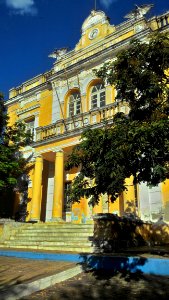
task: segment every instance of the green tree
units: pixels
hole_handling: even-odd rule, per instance
[[[27,160],[23,158],[22,151],[22,147],[26,146],[31,142],[31,138],[30,134],[25,131],[25,127],[24,123],[20,122],[16,122],[13,126],[8,126],[8,118],[4,104],[3,96],[4,95],[0,94],[0,198],[2,202],[6,197],[7,192],[12,191],[17,187],[18,191],[21,186],[20,182],[23,176],[27,171]]]
[[[117,93],[117,104],[122,101],[129,106],[129,114],[117,113],[114,118],[113,124],[107,123],[102,128],[94,129],[89,128],[82,134],[81,143],[75,147],[66,164],[66,169],[70,169],[75,166],[81,168],[78,176],[74,179],[70,193],[70,197],[71,201],[77,201],[82,197],[90,198],[92,205],[98,203],[100,195],[107,193],[114,202],[118,195],[127,188],[124,179],[133,175],[134,184],[142,182],[146,182],[149,185],[156,185],[169,177],[169,71],[169,38],[164,34],[155,34],[149,37],[149,42],[144,42],[137,40],[133,40],[128,48],[121,51],[113,62],[108,63],[94,73],[105,81],[115,86]]]

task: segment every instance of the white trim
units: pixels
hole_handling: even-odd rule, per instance
[[[40,104],[37,104],[35,105],[23,110],[18,109],[16,113],[17,113],[18,116],[22,114],[26,113],[30,111],[40,107]]]

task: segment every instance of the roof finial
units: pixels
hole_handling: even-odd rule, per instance
[[[139,5],[141,6],[135,5],[135,8],[129,13],[125,16],[125,18],[132,19],[132,18],[137,19],[141,18],[148,13],[148,12],[153,6],[153,4],[147,4],[143,5]]]

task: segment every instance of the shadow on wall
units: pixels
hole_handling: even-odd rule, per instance
[[[169,221],[169,200],[164,206],[164,218],[168,223]]]
[[[146,223],[136,217],[132,215],[121,217],[110,213],[104,214],[101,213],[94,216],[94,235],[91,239],[93,244],[94,252],[101,253],[107,253],[118,252],[123,251],[129,248],[146,246],[163,245],[169,244],[169,226],[161,219],[155,223]]]
[[[129,217],[125,217],[121,218],[116,215],[107,213],[109,214],[97,214],[94,218],[94,234],[93,241],[94,251],[99,253],[118,252],[124,249],[137,246],[144,245],[144,239],[137,229],[143,225],[142,221],[138,219],[133,220],[133,218]]]

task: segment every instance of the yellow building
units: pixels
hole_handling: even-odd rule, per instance
[[[90,223],[94,214],[100,212],[108,212],[120,215],[137,211],[138,215],[145,220],[157,220],[163,215],[165,221],[169,221],[169,182],[163,183],[157,187],[150,189],[143,183],[135,189],[132,184],[132,179],[125,179],[129,191],[122,194],[114,204],[107,202],[107,197],[103,196],[98,206],[90,207],[85,199],[81,199],[80,203],[68,205],[65,192],[79,170],[75,169],[69,172],[64,172],[64,163],[73,146],[78,143],[82,132],[85,127],[90,125],[94,128],[102,125],[102,121],[106,119],[111,122],[115,113],[119,111],[128,114],[128,107],[122,103],[117,104],[115,100],[116,92],[112,86],[103,84],[100,79],[96,78],[93,72],[93,68],[99,68],[107,61],[115,59],[117,52],[128,45],[132,38],[147,39],[150,32],[158,30],[163,31],[169,30],[169,13],[148,19],[144,16],[151,6],[146,6],[141,8],[137,8],[126,16],[127,20],[117,26],[111,25],[108,18],[104,12],[93,10],[84,22],[81,29],[81,38],[73,50],[69,51],[65,48],[54,51],[50,56],[55,59],[52,69],[29,80],[10,90],[7,106],[11,125],[18,119],[25,121],[28,130],[34,132],[34,143],[24,149],[24,157],[30,157],[31,170],[29,176],[27,210],[28,214],[27,221],[52,221],[63,220],[67,222]],[[21,197],[16,195],[14,210],[15,215]]]

